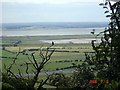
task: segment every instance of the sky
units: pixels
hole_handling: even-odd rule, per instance
[[[2,15],[1,13],[0,17],[2,17],[2,22],[5,23],[20,23],[37,22],[105,22],[109,20],[105,17],[104,13],[104,9],[98,5],[104,1],[105,0],[2,0]]]

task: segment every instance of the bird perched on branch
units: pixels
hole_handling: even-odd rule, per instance
[[[52,45],[53,47],[54,43],[52,40]]]

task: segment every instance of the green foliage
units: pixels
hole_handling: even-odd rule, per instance
[[[8,83],[2,83],[2,90],[16,90],[13,86]]]
[[[4,76],[2,78],[4,87],[3,85],[3,90],[5,88],[7,88],[5,87],[10,88],[12,87],[7,87],[8,86],[10,85],[11,86],[15,88],[12,90],[16,89],[14,90],[22,90],[20,89],[29,90],[34,90],[33,86],[32,88],[30,84],[32,82],[30,81],[34,81],[29,79],[28,81],[26,78],[16,77],[18,78],[16,78],[12,76],[7,76],[9,75],[5,73],[4,72],[2,76]],[[7,84],[7,85],[6,87],[6,82]],[[4,86],[4,84],[5,84],[5,85]]]
[[[74,88],[78,87],[79,88],[84,88],[89,87],[88,83],[89,85],[89,80],[94,79],[94,72],[92,72],[90,68],[89,68],[87,63],[85,62],[83,63],[82,64],[77,66],[77,69],[73,76],[73,82],[72,80],[73,86]]]
[[[60,73],[56,73],[51,75],[50,74],[49,83],[49,84],[57,87],[58,88],[70,88],[71,86],[71,78],[67,76],[63,75],[65,74]]]
[[[107,89],[110,90],[119,90],[120,88],[120,81],[118,82],[114,80],[113,79],[109,85],[108,85]]]
[[[119,87],[120,89],[120,81],[119,83],[120,77],[120,1],[113,4],[113,5],[108,1],[108,2],[99,4],[105,9],[105,13],[107,18],[110,18],[110,22],[108,26],[108,28],[104,29],[106,30],[97,35],[96,36],[94,32],[95,30],[92,32],[91,33],[95,36],[96,40],[94,40],[92,41],[92,45],[94,52],[85,53],[86,58],[82,65],[79,65],[76,74],[74,74],[75,79],[76,83],[75,81],[76,86],[78,86],[84,88],[95,88],[101,90],[107,89],[108,90],[118,90]],[[88,83],[90,79],[101,80],[108,80],[108,85],[105,84],[107,83],[98,83],[95,85],[91,85]],[[97,36],[98,36],[101,35],[101,41],[99,42],[97,41]],[[108,5],[109,3],[109,7]]]
[[[93,49],[95,51],[95,55],[94,57],[96,58],[92,58],[91,61],[92,61],[94,66],[94,70],[97,72],[97,76],[102,79],[108,79],[109,81],[113,80],[117,80],[117,82],[120,78],[120,20],[119,22],[120,16],[120,2],[117,2],[112,5],[110,4],[112,3],[108,2],[109,3],[111,12],[109,16],[108,14],[107,17],[110,16],[110,22],[108,27],[104,32],[100,33],[103,34],[103,37],[101,37],[101,42],[96,44],[96,42],[94,41],[92,41],[92,45]],[[107,4],[104,4],[103,7],[107,7],[107,11],[104,12],[108,12],[109,8],[108,10]]]

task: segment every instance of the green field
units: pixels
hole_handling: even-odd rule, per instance
[[[16,56],[17,54],[17,52],[22,51],[28,49],[38,49],[43,48],[45,49],[51,45],[51,43],[45,43],[38,41],[41,40],[51,40],[52,43],[52,40],[71,39],[78,39],[83,38],[81,39],[88,38],[94,38],[93,36],[89,35],[65,35],[67,36],[63,35],[65,36],[23,36],[17,37],[19,36],[13,37],[3,37],[2,41],[5,42],[2,44],[8,44],[8,45],[12,43],[13,44],[17,41],[21,41],[21,43],[17,46],[5,46],[5,50],[2,49],[1,51],[2,53],[2,67],[4,72],[5,65],[7,67],[9,67],[12,62]],[[80,64],[82,60],[85,60],[85,57],[84,52],[91,52],[92,50],[91,44],[89,43],[75,44],[77,43],[56,43],[58,44],[54,43],[56,44],[52,47],[50,48],[56,48],[55,51],[52,56],[49,62],[45,65],[44,69],[47,71],[56,71],[54,70],[59,69],[67,67],[72,66],[73,63],[78,64]],[[16,61],[16,65],[13,65],[12,71],[16,73],[18,73],[18,68],[22,69],[21,70],[21,72],[25,73],[26,67],[25,62],[30,63],[30,62],[25,54],[24,56],[23,53],[20,53]],[[38,63],[40,63],[42,59],[41,58],[39,55],[39,51],[40,53],[39,49],[38,51],[28,51],[29,56],[29,58],[31,53],[35,52],[35,56]],[[32,64],[29,64],[29,72],[32,73],[32,71],[31,71],[33,68]],[[78,51],[76,52],[71,52],[73,51]],[[65,51],[70,51],[68,52],[64,52]],[[62,52],[58,52],[58,51],[62,51]],[[42,52],[45,53],[45,52],[46,51]]]

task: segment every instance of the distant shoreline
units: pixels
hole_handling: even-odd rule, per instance
[[[68,39],[54,40],[39,40],[44,43],[49,43],[53,42],[57,44],[82,44],[83,43],[84,44],[91,43],[92,40],[95,40],[95,38],[90,38],[92,39],[86,38],[83,38],[79,39]],[[100,42],[100,39],[98,39],[97,42]]]
[[[96,40],[94,36],[91,34],[87,35],[89,34],[86,34],[82,35],[51,35],[47,36],[49,35],[41,36],[5,36],[1,37],[4,39],[2,40],[6,39],[10,40],[8,39],[15,41],[19,41],[17,40],[21,41],[26,42],[26,41],[32,43],[30,42],[42,43],[46,43],[51,44],[49,43],[54,42],[56,44],[87,44],[91,43],[92,40]],[[100,41],[100,37],[98,37],[97,40],[98,43]]]
[[[30,29],[22,30],[6,30],[2,31],[2,36],[48,36],[63,35],[90,35],[93,29],[91,28],[67,28],[65,29],[36,29],[28,30]],[[95,30],[96,35],[97,34],[103,31],[105,29],[103,28],[98,28],[96,29]]]

